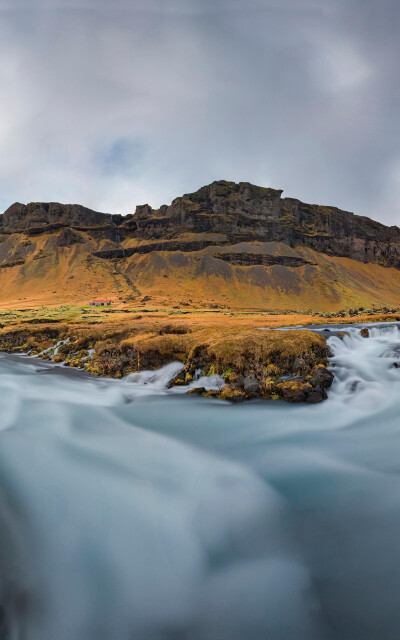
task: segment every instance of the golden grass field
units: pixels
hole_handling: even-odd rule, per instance
[[[305,327],[310,324],[343,324],[359,322],[400,321],[400,312],[392,313],[325,318],[316,315],[294,313],[286,314],[272,314],[260,312],[235,312],[222,309],[186,309],[178,310],[168,307],[130,306],[122,304],[118,306],[95,308],[87,306],[64,305],[52,307],[37,307],[14,309],[1,309],[0,314],[0,335],[19,330],[33,332],[39,329],[49,327],[57,328],[64,334],[70,333],[79,338],[89,335],[97,342],[104,340],[117,338],[119,343],[132,344],[145,343],[149,346],[151,341],[154,348],[161,351],[173,342],[179,352],[178,344],[182,345],[181,351],[186,351],[196,344],[207,343],[212,350],[218,341],[222,350],[222,341],[240,344],[240,349],[245,349],[248,343],[258,344],[268,336],[271,343],[284,340],[289,344],[294,336],[298,341],[299,332],[276,333],[272,331],[260,331],[260,329],[275,329],[283,327]]]
[[[83,369],[92,374],[119,378],[135,371],[154,369],[173,361],[181,361],[185,367],[184,383],[193,380],[194,372],[201,369],[205,375],[217,373],[225,380],[226,386],[217,393],[220,398],[238,401],[246,398],[242,387],[244,376],[251,374],[257,378],[261,397],[302,402],[313,389],[310,384],[318,367],[326,367],[328,352],[325,337],[307,330],[307,325],[313,323],[338,323],[400,320],[400,312],[336,318],[324,318],[307,314],[276,314],[256,312],[236,312],[223,309],[175,309],[168,307],[129,306],[121,304],[113,307],[97,308],[66,305],[51,307],[4,309],[0,310],[0,350],[27,353]],[[300,361],[301,379],[283,382],[281,376],[293,373],[296,361]],[[291,331],[274,331],[284,326],[301,327]],[[68,337],[68,342],[54,352],[55,347]]]

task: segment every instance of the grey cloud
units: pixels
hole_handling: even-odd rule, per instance
[[[0,204],[4,208],[15,200],[55,200],[80,202],[100,210],[131,212],[137,203],[148,201],[155,206],[218,178],[248,181],[284,189],[285,194],[308,201],[336,205],[392,224],[400,222],[399,77],[399,45],[396,30],[399,20],[399,4],[390,0],[145,0],[83,0],[78,3],[64,0],[0,1],[0,146]]]

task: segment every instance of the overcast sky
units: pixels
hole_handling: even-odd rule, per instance
[[[392,224],[400,224],[400,1],[389,0],[0,0],[0,210],[14,202],[45,201],[77,202],[102,211],[131,213],[140,202],[158,206],[217,179],[244,181],[284,189],[284,194],[308,202],[333,205]]]

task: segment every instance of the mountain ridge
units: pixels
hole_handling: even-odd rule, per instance
[[[225,237],[210,243],[218,244],[245,241],[282,242],[292,247],[299,244],[333,255],[400,268],[400,228],[394,225],[387,226],[370,218],[339,209],[332,206],[308,204],[293,198],[281,198],[282,191],[265,187],[258,187],[247,182],[236,183],[224,181],[216,181],[195,191],[174,199],[170,205],[163,205],[157,210],[146,204],[137,206],[135,213],[126,215],[97,212],[81,205],[53,203],[14,203],[0,217],[0,234],[24,233],[31,235],[64,227],[92,231],[107,227],[109,240],[133,238],[144,240],[172,240],[184,233],[219,233]]]
[[[98,212],[83,206],[54,203],[14,203],[0,217],[0,303],[32,298],[52,303],[66,297],[82,302],[92,295],[102,294],[122,300],[150,294],[157,304],[170,304],[190,300],[205,303],[217,303],[238,308],[305,309],[331,310],[373,304],[393,306],[400,303],[400,229],[333,207],[307,204],[292,198],[281,198],[283,191],[242,182],[217,181],[174,199],[171,204],[154,209],[148,204],[137,206],[135,213],[125,215]]]

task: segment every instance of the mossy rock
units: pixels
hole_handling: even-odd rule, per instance
[[[222,399],[227,400],[231,402],[237,403],[246,400],[246,395],[243,390],[233,385],[227,385],[222,388],[219,397]]]
[[[188,392],[189,395],[202,395],[207,392],[206,391],[205,387],[194,387],[196,388],[189,389]]]
[[[282,373],[282,372],[277,365],[273,364],[269,364],[265,369],[265,375],[269,378],[278,377],[283,374]]]

